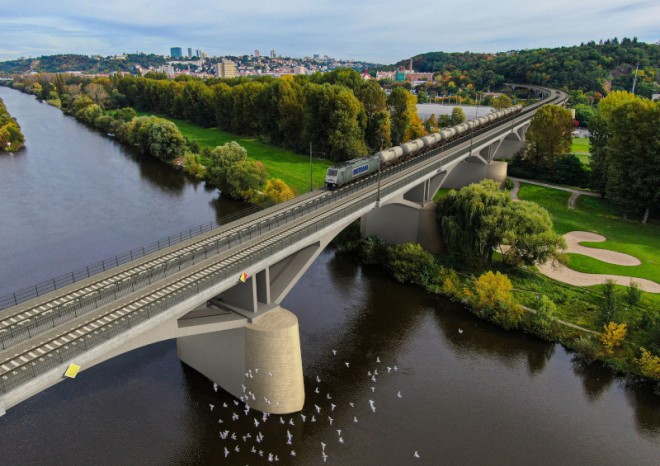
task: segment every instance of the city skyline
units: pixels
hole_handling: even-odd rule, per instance
[[[58,8],[45,11],[39,1],[29,0],[23,2],[5,1],[0,26],[3,31],[0,60],[66,53],[112,55],[139,51],[167,55],[172,46],[205,50],[212,56],[247,55],[258,49],[264,51],[274,49],[283,56],[302,57],[315,54],[386,64],[429,51],[461,52],[500,52],[519,49],[576,45],[581,42],[618,37],[637,37],[639,41],[655,43],[660,35],[660,4],[652,1],[588,0],[579,3],[561,0],[550,5],[536,4],[531,8],[521,0],[501,0],[497,5],[476,1],[443,5],[434,3],[415,9],[404,9],[396,2],[367,0],[358,4],[345,1],[315,0],[303,5],[286,2],[244,2],[222,6],[193,0],[186,2],[141,0],[137,2],[118,0],[97,4],[75,0],[63,0]]]

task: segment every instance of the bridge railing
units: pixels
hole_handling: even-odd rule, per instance
[[[48,353],[37,360],[22,365],[0,377],[0,390],[6,392],[67,361],[73,361],[76,356],[107,341],[117,335],[144,322],[148,319],[233,276],[238,277],[247,267],[256,264],[298,242],[375,202],[377,194],[372,192],[335,212],[280,238],[276,243],[262,247],[248,255],[237,259],[228,266],[178,289],[174,292],[153,301],[114,321],[99,327],[92,333],[84,336]],[[419,177],[419,173],[412,173],[381,189],[381,195],[387,195],[416,181]],[[427,173],[432,172],[464,155],[457,153],[441,158],[423,170]],[[322,203],[327,205],[352,194],[357,190],[375,182],[368,179],[358,183],[361,187],[339,192],[337,197],[326,199]],[[112,301],[118,297],[115,293],[99,296],[100,301]]]
[[[265,232],[269,231],[308,213],[311,209],[317,209],[378,182],[375,174],[336,191],[330,196],[316,201],[305,209],[295,209],[270,217],[264,221],[232,234],[217,239],[183,256],[179,256],[145,269],[138,275],[89,291],[82,295],[12,326],[0,330],[0,348],[5,349],[13,346],[34,336],[125,296],[137,290],[198,263]],[[12,298],[25,297],[25,300],[67,285],[180,242],[217,228],[218,224],[208,223],[138,249],[116,256],[112,260],[104,261],[95,265],[48,282],[29,290],[23,295],[12,294]],[[402,171],[437,156],[462,141],[456,141],[383,171],[383,180],[396,175]],[[236,215],[223,217],[223,224],[265,207],[261,205],[252,208],[249,212],[243,211]],[[447,164],[466,154],[462,152],[449,156],[439,158],[440,164]],[[399,186],[414,182],[414,178]]]
[[[82,268],[39,283],[0,297],[0,310],[8,308],[29,300],[38,297],[119,266],[195,237],[246,216],[257,212],[273,205],[272,201],[251,206],[238,212],[226,215],[220,218],[220,222],[208,222],[182,231],[168,237],[122,253],[110,258],[94,263]]]
[[[272,205],[271,202],[253,206],[238,212],[222,217],[220,223],[210,222],[180,232],[167,238],[128,251],[77,270],[39,283],[4,296],[0,297],[0,310],[4,309],[43,295],[119,266],[165,248],[182,242],[207,232]],[[428,155],[414,159],[414,164],[427,159]],[[497,124],[502,124],[515,118],[515,115],[501,121]],[[441,149],[436,149],[429,154],[436,155]],[[488,129],[482,127],[475,135]],[[406,168],[409,164],[401,164],[401,168]],[[452,147],[451,143],[444,147]]]

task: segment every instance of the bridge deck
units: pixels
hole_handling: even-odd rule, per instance
[[[235,277],[252,264],[261,261],[295,243],[303,241],[334,222],[348,218],[367,205],[375,205],[377,190],[377,173],[335,191],[320,190],[263,211],[98,275],[4,310],[0,311],[0,391],[5,393],[20,385],[162,312],[170,306],[192,296],[205,286]],[[470,147],[487,142],[512,130],[512,120],[506,120],[384,171],[380,175],[380,193],[381,199],[406,189],[462,160],[470,155]],[[566,99],[565,94],[554,91],[544,103],[562,102]],[[517,125],[530,119],[536,106],[515,117]]]

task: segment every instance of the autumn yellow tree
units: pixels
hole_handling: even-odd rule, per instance
[[[620,346],[625,337],[627,333],[627,328],[625,323],[619,324],[615,322],[610,322],[604,326],[604,331],[600,338],[601,341],[605,348],[606,353],[609,355],[613,354],[614,347]]]
[[[653,354],[642,346],[640,356],[637,360],[637,364],[642,374],[643,375],[653,379],[660,379],[660,357]]]
[[[273,180],[268,180],[265,188],[264,193],[268,199],[275,203],[279,203],[293,198],[295,195],[293,191],[285,182],[280,179],[271,179]]]
[[[497,306],[499,304],[510,304],[512,301],[510,293],[512,285],[507,276],[498,272],[488,271],[480,276],[474,283],[477,297],[477,305],[481,308],[488,308]]]

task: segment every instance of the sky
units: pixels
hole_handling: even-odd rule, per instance
[[[533,48],[577,45],[581,42],[618,37],[636,37],[642,42],[655,43],[660,39],[660,0],[496,0],[437,0],[410,2],[395,0],[113,0],[57,0],[0,0],[0,61],[65,53],[109,55],[139,52],[169,55],[170,47],[200,49],[212,56],[253,54],[255,49],[266,55],[273,49],[281,56],[303,57],[315,54],[387,64],[430,51],[461,52],[498,52]]]

